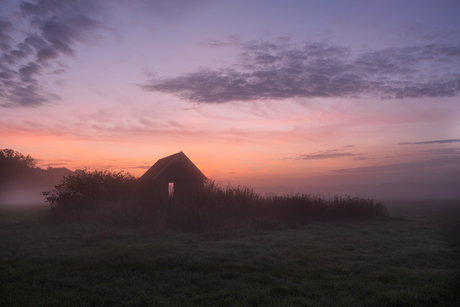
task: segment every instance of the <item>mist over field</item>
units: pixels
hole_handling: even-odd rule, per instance
[[[74,172],[62,167],[56,168],[50,167],[43,169],[36,166],[37,161],[29,155],[25,155],[11,149],[0,149],[0,205],[36,205],[44,204],[45,200],[42,193],[54,187],[54,185],[61,183],[62,178]]]
[[[295,194],[304,194],[328,196],[341,195],[357,196],[379,200],[398,199],[455,199],[460,200],[460,182],[449,183],[429,182],[422,183],[390,183],[362,185],[341,185],[331,186],[321,185],[315,186],[293,187],[280,186],[270,187],[249,187],[262,196],[274,194],[278,195]],[[28,177],[22,177],[4,185],[0,189],[0,205],[40,205],[47,204],[42,193],[51,190],[55,185],[60,183],[63,176],[69,174],[70,170],[63,170],[61,174],[47,174],[43,171],[43,175],[34,180],[27,180]],[[224,182],[221,186],[225,186]]]
[[[28,173],[23,176],[19,176],[4,184],[0,188],[0,205],[42,205],[47,204],[42,193],[51,189],[62,181],[63,176],[70,174],[72,172],[66,169],[52,171],[40,170],[33,174]]]
[[[460,199],[460,182],[422,182],[418,183],[400,182],[388,182],[379,184],[370,184],[322,185],[307,184],[303,186],[277,186],[265,187],[263,186],[247,187],[262,196],[267,195],[292,195],[299,194],[320,195],[329,197],[337,195],[357,196],[367,198],[372,198],[377,200],[398,199]],[[73,173],[73,172],[66,168],[54,168],[42,169],[38,167],[18,167],[14,165],[4,166],[0,174],[2,178],[0,188],[0,205],[41,205],[46,204],[43,192],[49,191],[62,182],[63,177]],[[230,182],[215,182],[223,187],[232,185]]]

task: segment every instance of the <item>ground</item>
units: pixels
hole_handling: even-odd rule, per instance
[[[0,255],[1,287],[0,306],[456,306],[460,298],[456,291],[460,288],[460,243],[460,207],[458,201],[435,200],[385,201],[393,219],[385,221],[341,222],[321,222],[288,227],[269,221],[262,221],[259,229],[244,227],[199,234],[181,233],[154,233],[141,229],[109,227],[80,222],[76,223],[50,221],[48,207],[0,208]]]

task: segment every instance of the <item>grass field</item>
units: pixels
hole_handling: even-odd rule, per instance
[[[456,201],[384,201],[393,219],[353,222],[318,222],[300,226],[278,224],[268,220],[261,220],[262,228],[255,229],[248,226],[199,234],[164,232],[153,233],[147,230],[101,226],[84,222],[70,223],[51,221],[47,207],[0,207],[0,306],[460,306],[460,204]]]

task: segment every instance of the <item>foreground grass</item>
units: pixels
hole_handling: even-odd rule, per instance
[[[319,222],[293,228],[268,220],[260,220],[265,230],[243,226],[238,229],[200,234],[170,233],[143,233],[142,229],[103,227],[87,223],[49,222],[47,208],[12,209],[2,207],[0,218],[0,306],[457,306],[460,299],[456,291],[460,288],[459,268],[460,209],[454,201],[387,203],[391,215],[401,215],[401,218],[384,221],[340,222]]]

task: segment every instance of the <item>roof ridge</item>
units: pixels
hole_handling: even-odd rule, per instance
[[[171,155],[167,157],[164,158],[166,158],[174,156],[158,173],[152,178],[155,179],[161,175],[171,164],[172,162],[176,160],[180,153],[184,154],[183,153],[181,150],[181,152]]]
[[[201,171],[182,151],[179,152],[160,159],[149,168],[149,169],[138,179],[142,181],[147,180],[156,180],[160,179],[164,177],[168,177],[170,172],[175,166],[178,162],[183,161],[188,165],[190,165],[184,168],[188,170],[190,176],[198,178],[207,179],[205,175]]]

